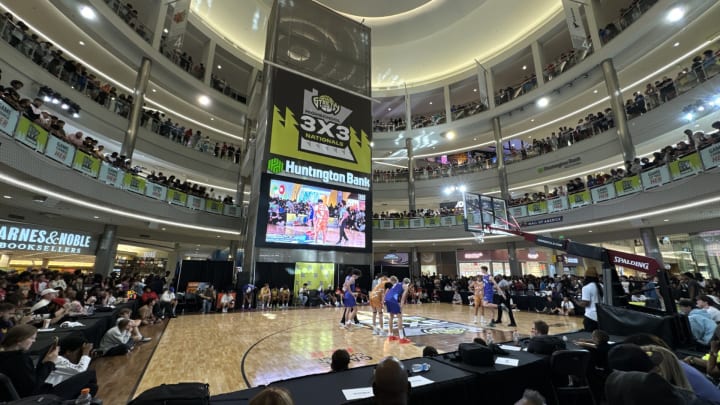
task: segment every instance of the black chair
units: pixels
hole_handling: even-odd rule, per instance
[[[311,307],[318,306],[321,304],[321,300],[319,296],[319,292],[316,290],[312,290],[308,291],[308,305]]]
[[[561,350],[553,353],[550,359],[550,366],[553,379],[553,387],[556,398],[556,402],[561,405],[568,404],[588,404],[587,400],[581,400],[585,397],[589,397],[592,404],[596,404],[595,398],[591,389],[588,378],[588,373],[591,361],[591,352],[584,350]],[[565,398],[572,399],[572,401],[564,400]]]
[[[11,380],[4,374],[0,373],[0,400],[5,401],[11,401],[20,399],[20,397],[13,385]]]

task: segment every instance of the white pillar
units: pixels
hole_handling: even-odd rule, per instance
[[[159,50],[160,48],[161,38],[164,33],[163,32],[165,21],[167,14],[167,7],[166,2],[163,1],[159,6],[154,26],[153,33],[152,43],[151,44],[154,49]]]
[[[531,45],[531,49],[535,73],[537,80],[539,86],[545,83],[543,71],[544,65],[544,58],[542,54],[540,42],[534,41]]]
[[[214,66],[215,53],[216,43],[213,39],[209,39],[207,43],[206,41],[205,47],[203,50],[203,58],[205,62],[205,74],[203,80],[204,83],[209,86],[211,85],[211,76]]]
[[[443,88],[444,101],[445,107],[446,119],[446,123],[450,123],[452,119],[451,114],[451,101],[450,94],[449,85],[445,85]]]
[[[597,52],[602,46],[602,44],[599,35],[599,29],[596,15],[595,11],[595,7],[600,7],[598,0],[591,0],[588,4],[584,6],[585,14],[588,24],[588,28],[590,32],[591,40],[593,48],[593,52]]]

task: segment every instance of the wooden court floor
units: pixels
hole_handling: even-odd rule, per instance
[[[454,351],[459,343],[472,341],[475,337],[486,337],[489,330],[493,333],[495,341],[509,341],[515,328],[523,336],[529,335],[534,320],[543,319],[549,324],[552,335],[582,328],[582,318],[522,312],[514,312],[518,328],[507,327],[507,314],[504,314],[503,324],[491,329],[485,329],[473,323],[473,307],[440,303],[408,305],[403,309],[406,315],[428,325],[420,336],[411,336],[411,344],[400,344],[372,334],[371,327],[362,327],[349,331],[338,328],[343,309],[335,307],[232,312],[201,315],[187,315],[166,321],[167,325],[154,325],[150,331],[157,340],[128,355],[128,359],[116,358],[96,365],[101,389],[98,396],[108,403],[125,403],[119,399],[131,398],[151,387],[178,382],[207,382],[213,395],[265,384],[279,380],[329,371],[329,358],[335,349],[344,348],[351,353],[351,367],[374,364],[384,357],[392,355],[402,359],[420,357],[426,344],[434,346],[441,352]],[[431,327],[438,320],[461,323],[462,327],[439,328]],[[369,322],[370,307],[360,307],[360,323]]]

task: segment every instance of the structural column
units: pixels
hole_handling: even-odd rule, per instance
[[[409,263],[409,270],[411,278],[416,278],[420,277],[420,272],[418,256],[418,247],[414,246],[410,248]]]
[[[406,85],[405,88],[405,105],[406,109],[405,113],[406,127],[406,133],[410,133],[408,132],[412,130],[412,120],[411,103],[410,96],[408,92]]]
[[[660,268],[665,268],[657,237],[655,233],[654,228],[640,228],[640,234],[643,244],[645,252],[645,256],[649,257],[653,259],[659,264]]]
[[[495,141],[497,162],[498,162],[498,172],[500,189],[502,198],[507,201],[510,199],[509,187],[506,167],[504,161],[504,154],[500,121],[500,117],[494,117],[492,121],[493,133]],[[515,242],[508,242],[507,245],[509,265],[510,265],[510,272],[512,276],[522,276],[522,270],[519,262],[517,259],[517,251]]]
[[[531,45],[531,50],[533,59],[534,69],[535,74],[537,79],[538,86],[544,84],[545,80],[543,72],[543,67],[545,66],[545,62],[541,51],[541,47],[539,41],[534,41]]]
[[[246,182],[246,178],[244,177],[240,174],[238,174],[238,180],[236,192],[235,197],[235,205],[238,207],[242,208],[242,206],[244,202],[244,191]]]
[[[151,45],[154,49],[159,50],[163,34],[164,34],[165,22],[167,15],[167,3],[163,1],[164,2],[158,2],[158,8],[155,23],[153,29],[153,36]]]
[[[176,242],[174,244],[173,250],[168,253],[167,266],[165,270],[170,272],[173,278],[175,277],[175,271],[179,263],[182,259],[182,253],[180,249],[180,244]]]
[[[115,225],[106,224],[103,232],[100,238],[95,261],[95,272],[104,276],[110,275],[114,267],[117,250],[117,226]]]
[[[452,110],[450,92],[449,85],[447,85],[443,87],[444,104],[446,117],[446,123],[448,123],[452,121]]]
[[[152,63],[149,58],[143,56],[136,78],[135,87],[133,93],[133,102],[128,121],[128,125],[121,148],[120,155],[126,156],[126,159],[131,159],[134,152],[137,136],[143,110],[144,98],[149,80]]]
[[[408,163],[408,203],[409,211],[414,211],[416,208],[415,188],[414,165],[414,153],[413,146],[411,138],[406,138],[405,142],[407,151]]]
[[[202,79],[206,85],[211,86],[211,75],[215,64],[214,61],[215,57],[216,43],[213,39],[209,39],[204,48],[203,53],[203,57],[205,65],[205,69],[204,76]]]
[[[609,95],[611,107],[614,113],[614,121],[619,141],[620,141],[624,161],[632,161],[636,156],[635,149],[630,132],[622,94],[617,74],[612,59],[607,59],[600,63],[603,74],[608,95]]]
[[[599,29],[597,21],[597,15],[595,9],[597,7],[602,7],[597,0],[591,0],[588,4],[584,6],[585,15],[588,23],[588,28],[590,32],[591,42],[592,42],[593,52],[597,52],[602,46],[602,43],[599,34]]]

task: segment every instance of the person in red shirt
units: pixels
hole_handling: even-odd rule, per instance
[[[152,312],[153,314],[157,314],[159,309],[157,305],[157,302],[159,302],[159,298],[157,294],[148,286],[146,286],[145,288],[144,286],[144,291],[141,297],[141,302],[144,304],[148,303],[150,300],[154,300],[154,304],[155,303],[152,307]]]

